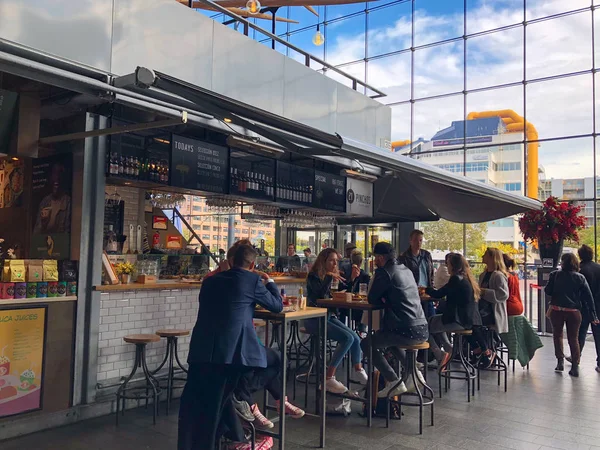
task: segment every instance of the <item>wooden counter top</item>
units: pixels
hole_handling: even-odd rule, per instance
[[[273,277],[274,282],[277,284],[306,284],[306,278],[301,278],[284,276],[282,277]]]
[[[308,307],[304,310],[301,310],[290,312],[273,313],[263,309],[256,309],[254,313],[254,319],[261,319],[273,321],[274,320],[300,320],[312,318],[322,317],[327,315],[327,308],[312,307]]]
[[[54,303],[63,302],[77,301],[77,296],[66,296],[64,297],[40,298],[18,299],[0,300],[0,307],[17,305],[36,304]]]

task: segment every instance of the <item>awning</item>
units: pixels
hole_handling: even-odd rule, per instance
[[[373,145],[331,134],[254,107],[163,74],[141,67],[132,74],[120,77],[106,75],[106,79],[58,59],[32,52],[26,59],[24,54],[7,53],[8,47],[0,48],[0,70],[87,94],[94,94],[108,100],[132,106],[137,104],[166,116],[179,117],[182,111],[187,111],[192,122],[231,131],[231,125],[222,123],[224,118],[232,118],[237,130],[255,133],[269,142],[277,144],[289,151],[317,159],[321,159],[380,177],[376,184],[375,205],[376,221],[427,221],[441,218],[464,223],[488,221],[542,207],[539,201],[511,193],[444,171],[405,156],[396,154]]]

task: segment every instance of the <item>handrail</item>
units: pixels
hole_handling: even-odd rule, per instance
[[[225,14],[244,25],[244,34],[248,36],[248,27],[256,30],[273,40],[303,55],[305,59],[305,65],[310,68],[310,61],[312,60],[323,66],[324,70],[331,70],[352,81],[352,87],[355,91],[359,85],[377,94],[368,97],[375,99],[387,96],[384,92],[348,74],[336,67],[296,46],[268,31],[254,24],[242,17],[232,12],[226,8],[211,0],[194,0],[194,2],[199,2],[204,4],[214,10]]]

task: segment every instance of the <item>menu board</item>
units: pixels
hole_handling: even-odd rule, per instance
[[[41,409],[45,333],[46,317],[46,308],[25,308],[0,310],[0,418],[31,411]]]
[[[229,152],[228,148],[173,134],[172,138],[171,167],[171,186],[194,190],[227,194],[228,190],[228,170]]]
[[[287,163],[281,161],[277,161],[277,179],[275,194],[277,200],[282,202],[302,205],[311,206],[313,201],[313,193],[315,177],[313,169],[297,166]]]
[[[341,176],[319,171],[315,171],[313,205],[316,208],[338,212],[346,212],[346,178]]]
[[[275,160],[267,157],[251,154],[231,148],[230,153],[230,185],[229,194],[274,201],[275,177]]]

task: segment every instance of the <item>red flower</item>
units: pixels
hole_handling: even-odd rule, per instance
[[[555,243],[562,239],[570,239],[575,241],[579,241],[579,235],[577,231],[585,227],[586,223],[586,218],[578,214],[583,210],[583,206],[570,204],[566,202],[559,203],[555,197],[549,197],[543,204],[542,210],[530,211],[522,215],[519,219],[519,227],[525,239],[530,241],[537,240],[542,244],[548,244]]]

